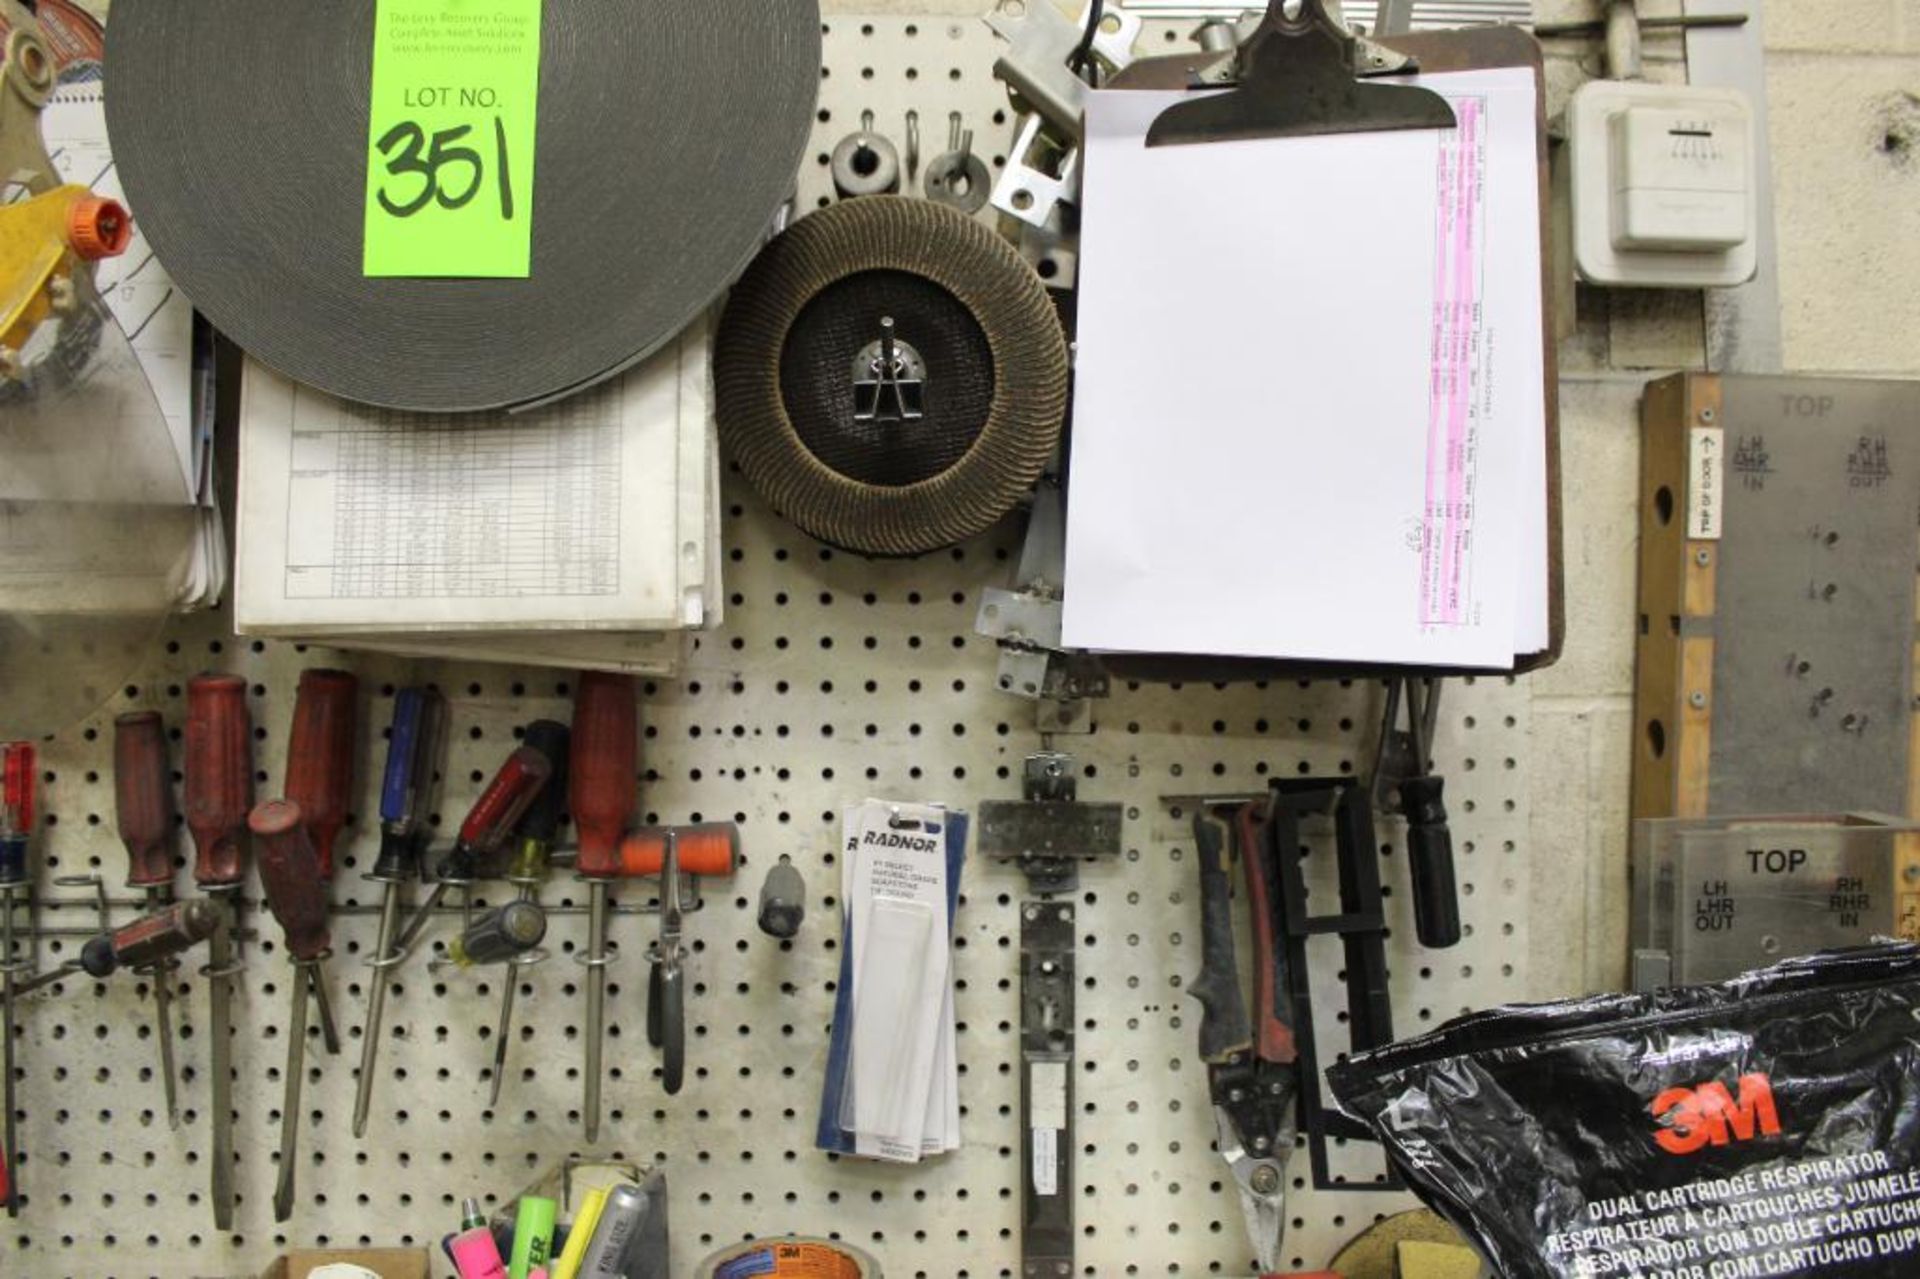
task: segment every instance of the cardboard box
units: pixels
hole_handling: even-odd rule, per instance
[[[313,1274],[329,1265],[357,1266],[383,1279],[432,1279],[427,1252],[423,1249],[386,1249],[379,1250],[298,1251],[283,1255],[262,1272],[260,1279],[312,1279]]]

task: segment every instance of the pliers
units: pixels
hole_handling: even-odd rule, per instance
[[[1264,836],[1264,806],[1253,802],[1232,810],[1201,810],[1193,819],[1202,886],[1202,971],[1189,989],[1204,1008],[1199,1032],[1201,1056],[1207,1067],[1219,1149],[1238,1187],[1249,1237],[1263,1273],[1278,1271],[1286,1226],[1287,1163],[1298,1138],[1295,1105],[1300,1085],[1282,938],[1284,918],[1274,857]],[[1254,976],[1256,1020],[1250,1018],[1240,980],[1234,931],[1232,886],[1227,860],[1236,854],[1245,870],[1255,952]]]
[[[677,832],[669,828],[664,837],[658,941],[649,953],[650,969],[647,1011],[648,1042],[663,1053],[663,1090],[669,1095],[677,1095],[683,1086],[685,1054],[685,979],[683,965],[686,955],[682,942],[685,910],[680,879]]]

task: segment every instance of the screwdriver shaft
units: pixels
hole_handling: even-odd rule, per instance
[[[434,884],[423,903],[408,920],[393,947],[394,953],[403,957],[410,954],[414,945],[435,911],[444,899],[453,882],[442,879]]]
[[[302,963],[293,983],[284,1089],[279,1169],[274,1200],[275,1222],[285,1222],[291,1216],[295,1187],[301,1100],[305,1066],[305,1045],[309,992],[313,984],[308,971],[310,966]]]
[[[18,1218],[19,1163],[16,1126],[15,1065],[15,965],[14,888],[0,888],[0,964],[4,968],[5,1011],[0,1033],[4,1035],[4,1047],[0,1054],[0,1068],[4,1068],[4,1130],[5,1148],[3,1153],[7,1172],[6,1208],[9,1218]]]
[[[340,1041],[324,976],[324,970],[319,962],[307,965],[307,978],[312,991],[314,1003],[320,1020],[323,1042],[329,1055],[338,1056],[340,1052]]]
[[[352,1128],[355,1138],[364,1137],[369,1113],[389,978],[389,967],[384,963],[393,953],[391,947],[400,909],[399,884],[389,881],[385,886],[374,968],[370,986]]]
[[[606,990],[608,881],[601,879],[590,880],[589,923],[589,962],[591,966],[587,995],[588,1000],[584,1121],[586,1139],[591,1144],[597,1140],[600,1121],[602,1082],[602,1035]]]
[[[232,1231],[235,1199],[233,1175],[234,1152],[231,1083],[232,1020],[231,1015],[232,975],[226,972],[232,965],[232,937],[235,921],[231,890],[209,894],[222,907],[222,921],[209,941],[209,1027],[211,1036],[210,1063],[212,1078],[212,1150],[211,1191],[216,1228],[224,1232]]]
[[[176,1081],[176,1068],[174,1054],[170,983],[171,979],[170,966],[163,961],[150,970],[155,1004],[155,1014],[159,1039],[158,1046],[170,1129],[177,1131],[181,1123]]]
[[[488,1108],[497,1108],[507,1063],[508,1047],[519,976],[520,964],[510,961],[503,975],[505,985],[496,1037],[493,1074],[490,1086]]]

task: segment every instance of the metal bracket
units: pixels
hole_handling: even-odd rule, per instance
[[[1036,229],[1058,231],[1060,205],[1077,203],[1080,188],[1078,147],[1083,138],[1085,102],[1089,86],[1069,64],[1084,38],[1084,27],[1049,0],[1002,0],[984,21],[1010,45],[995,65],[995,75],[1006,84],[1023,110],[1005,166],[992,192],[994,208]],[[1116,74],[1131,65],[1144,20],[1109,2],[1089,52],[1106,74]]]
[[[984,21],[1011,46],[995,64],[994,73],[1060,135],[1077,142],[1082,138],[1085,103],[1089,85],[1069,66],[1084,37],[1084,26],[1049,0],[1001,0]],[[1089,52],[1105,70],[1118,71],[1130,64],[1144,24],[1142,19],[1109,2]]]
[[[1075,1268],[1072,1071],[1075,1045],[1075,911],[1072,903],[1029,902],[1023,905],[1021,927],[1021,1032],[1022,1054],[1021,1124],[1023,1140],[1022,1239],[1022,1274],[1025,1279],[1071,1275]]]
[[[1086,700],[1107,697],[1111,683],[1102,663],[1090,654],[1066,651],[1062,645],[1062,582],[1064,575],[1064,510],[1061,492],[1055,484],[1043,483],[1036,493],[1014,589],[985,589],[975,624],[976,632],[1000,643],[1001,653],[997,681],[1001,691],[1042,703],[1040,731],[1090,733],[1091,715]]]
[[[11,200],[4,188],[20,188],[28,196],[41,194],[59,185],[59,178],[45,150],[39,126],[40,112],[57,81],[54,63],[33,13],[12,0],[0,0],[0,16],[12,30],[0,47],[0,202]]]
[[[986,801],[980,805],[978,838],[981,855],[997,860],[1018,862],[1034,892],[1044,896],[1076,891],[1080,862],[1116,858],[1121,851],[1123,808],[1119,803],[1079,803],[1073,756],[1049,751],[1031,756],[1026,760],[1022,801]]]

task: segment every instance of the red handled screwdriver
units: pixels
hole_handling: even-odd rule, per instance
[[[589,949],[584,963],[589,967],[584,1124],[587,1141],[597,1141],[600,1119],[610,882],[621,875],[621,842],[637,808],[638,729],[637,690],[631,677],[587,671],[581,675],[575,698],[569,776],[570,806],[579,842],[577,872],[589,885]]]
[[[128,886],[143,891],[149,916],[158,912],[171,900],[174,880],[173,843],[176,814],[164,724],[158,712],[139,712],[120,716],[115,720],[114,765],[117,831],[128,853]],[[170,1127],[177,1130],[180,1124],[171,1012],[171,963],[161,961],[144,970],[151,981],[165,1100]]]
[[[289,743],[284,798],[299,806],[317,856],[321,880],[332,880],[335,844],[351,810],[358,707],[358,680],[353,674],[334,670],[309,670],[301,674]]]
[[[289,1017],[279,1170],[274,1200],[275,1222],[285,1222],[291,1215],[294,1195],[309,993],[325,1008],[327,997],[321,968],[331,949],[326,899],[319,870],[319,859],[307,830],[304,814],[294,803],[280,800],[260,804],[250,815],[249,826],[258,843],[257,863],[268,907],[282,928],[287,953],[296,970]]]
[[[535,747],[523,745],[509,756],[470,811],[462,825],[455,847],[443,858],[437,870],[435,886],[402,932],[394,947],[401,955],[407,954],[449,889],[458,886],[469,891],[485,859],[498,852],[547,782],[552,772],[552,762]]]
[[[358,681],[352,674],[334,670],[308,670],[301,675],[288,746],[283,798],[300,808],[304,828],[316,853],[321,901],[327,899],[325,886],[331,878],[334,846],[346,822],[352,802],[353,768],[357,721]],[[329,1055],[338,1055],[342,1046],[329,1003],[323,997],[317,1001],[325,1047]]]
[[[232,1077],[232,1010],[234,903],[244,878],[243,855],[253,790],[252,733],[245,681],[237,677],[208,675],[191,680],[188,689],[185,798],[187,823],[196,847],[194,878],[199,887],[222,908],[222,920],[209,942],[209,984],[212,1090],[212,1132],[211,1187],[216,1227],[231,1232],[234,1212]]]
[[[0,1143],[0,1172],[8,1217],[18,1217],[15,1052],[16,947],[15,942],[15,893],[28,884],[27,851],[34,820],[34,799],[37,776],[37,755],[32,743],[0,743],[0,975],[6,1005],[0,1028],[5,1043],[0,1048],[0,1069],[4,1069],[4,1141]]]

